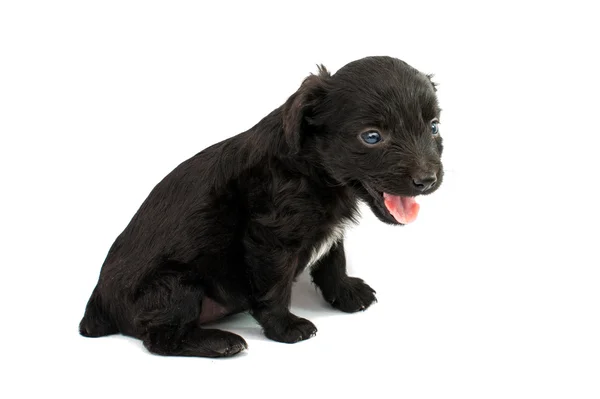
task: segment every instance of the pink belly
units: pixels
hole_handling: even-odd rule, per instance
[[[201,313],[199,319],[200,324],[211,323],[209,322],[215,321],[224,317],[233,312],[223,306],[207,296],[202,299],[202,306]]]

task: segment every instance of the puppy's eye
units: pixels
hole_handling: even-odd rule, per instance
[[[439,122],[435,120],[431,122],[431,130],[433,135],[437,135],[439,132]]]
[[[364,142],[372,145],[377,143],[381,141],[383,139],[382,138],[379,132],[375,131],[368,131],[361,134],[361,137]]]

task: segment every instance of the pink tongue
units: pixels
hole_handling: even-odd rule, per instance
[[[396,196],[385,193],[383,195],[385,205],[390,213],[399,223],[404,224],[410,223],[416,220],[420,207],[420,205],[416,202],[414,197],[408,197]]]

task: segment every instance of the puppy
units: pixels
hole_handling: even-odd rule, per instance
[[[270,339],[291,344],[314,336],[318,329],[308,320],[296,316],[289,311],[293,281],[308,266],[313,280],[327,302],[344,313],[367,309],[375,300],[374,290],[361,279],[347,276],[343,239],[344,226],[356,218],[358,201],[366,202],[377,217],[385,223],[401,225],[414,221],[420,208],[414,197],[429,194],[440,186],[443,174],[441,159],[442,145],[438,124],[440,110],[431,78],[399,60],[388,57],[370,57],[349,63],[332,76],[322,65],[317,75],[310,75],[287,101],[246,132],[213,145],[179,165],[156,186],[110,249],[80,324],[80,333],[88,338],[120,333],[141,339],[150,352],[162,355],[217,357],[233,355],[248,347],[243,338],[230,332],[203,328],[204,324],[233,313],[249,311]]]

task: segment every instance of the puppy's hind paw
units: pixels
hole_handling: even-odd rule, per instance
[[[337,287],[335,297],[328,300],[332,306],[342,311],[350,313],[366,310],[372,303],[377,301],[374,290],[360,278],[348,277]]]

